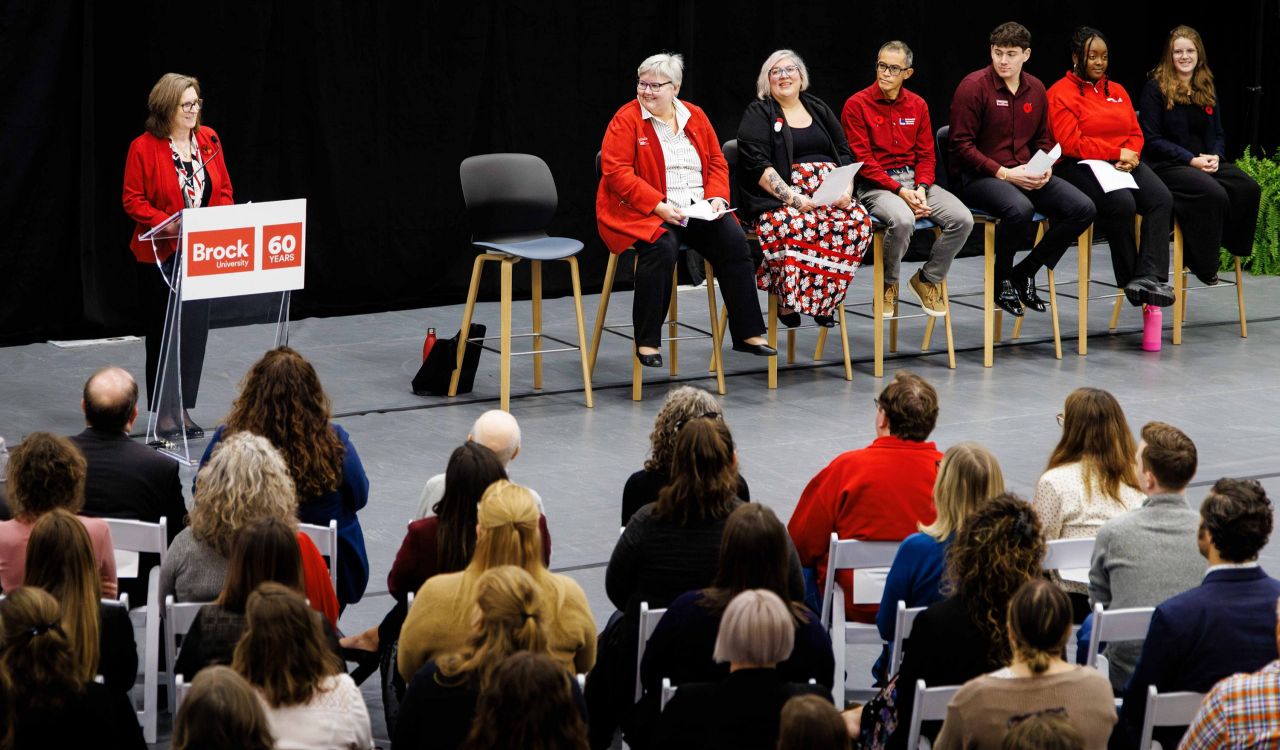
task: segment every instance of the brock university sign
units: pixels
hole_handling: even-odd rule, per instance
[[[290,200],[214,207],[183,211],[183,300],[195,300],[301,289],[304,285],[306,199]]]

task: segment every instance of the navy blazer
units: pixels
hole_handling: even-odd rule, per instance
[[[1198,155],[1191,152],[1185,145],[1189,140],[1188,109],[1198,106],[1190,104],[1175,104],[1171,109],[1166,107],[1166,103],[1160,88],[1154,80],[1148,80],[1143,89],[1139,101],[1139,123],[1143,132],[1144,144],[1141,159],[1154,168],[1182,165],[1188,165],[1191,159]],[[1207,117],[1206,130],[1200,134],[1202,142],[1209,148],[1209,152],[1225,160],[1225,143],[1224,130],[1220,110],[1216,105],[1204,108]]]
[[[1276,604],[1280,594],[1280,581],[1270,577],[1259,567],[1217,570],[1206,575],[1201,585],[1169,599],[1156,608],[1135,670],[1125,690],[1120,722],[1136,737],[1141,728],[1148,686],[1155,685],[1160,692],[1187,691],[1206,693],[1220,680],[1235,673],[1252,672],[1277,659],[1276,626]]]

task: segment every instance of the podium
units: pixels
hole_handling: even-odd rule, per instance
[[[209,342],[216,358],[229,360],[251,356],[241,371],[268,349],[288,343],[288,322],[291,291],[304,288],[305,266],[306,200],[298,199],[259,203],[183,209],[138,238],[151,243],[157,272],[169,290],[155,382],[147,384],[151,406],[145,439],[162,453],[186,465],[195,465],[204,449],[205,438],[191,438],[182,428],[184,408],[194,408]],[[229,333],[208,341],[211,325]],[[229,404],[217,412],[225,414]]]

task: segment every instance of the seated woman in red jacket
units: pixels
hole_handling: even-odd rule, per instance
[[[776,355],[763,336],[765,328],[752,278],[754,271],[743,231],[736,219],[722,220],[729,206],[728,168],[713,127],[701,109],[676,98],[682,84],[683,58],[677,54],[657,54],[645,59],[637,69],[636,98],[617,110],[606,131],[601,150],[601,180],[596,197],[597,227],[609,251],[619,254],[633,247],[638,253],[633,302],[634,338],[638,360],[647,367],[661,367],[661,330],[671,294],[672,272],[681,244],[693,247],[713,265],[726,306],[734,350],[762,356]],[[708,202],[714,217],[707,220],[686,217],[685,210]]]
[[[1109,50],[1104,35],[1095,29],[1080,26],[1072,36],[1072,70],[1047,91],[1049,120],[1053,137],[1061,144],[1064,161],[1057,166],[1057,174],[1085,193],[1098,208],[1095,223],[1105,232],[1111,251],[1116,282],[1132,305],[1170,306],[1174,295],[1168,283],[1169,243],[1173,205],[1169,190],[1150,168],[1139,161],[1144,139],[1131,98],[1121,85],[1106,77]],[[1111,163],[1113,168],[1132,176],[1139,189],[1120,188],[1106,193],[1090,167],[1080,160],[1097,160]],[[1135,215],[1142,215],[1141,242],[1136,239]]]

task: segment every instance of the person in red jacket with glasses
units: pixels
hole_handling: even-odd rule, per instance
[[[1096,29],[1081,27],[1075,31],[1071,44],[1073,68],[1047,91],[1050,129],[1062,148],[1063,159],[1057,173],[1088,196],[1097,208],[1096,224],[1105,232],[1111,251],[1116,282],[1132,305],[1170,306],[1174,301],[1172,289],[1168,283],[1169,243],[1173,205],[1171,193],[1154,172],[1139,160],[1144,140],[1131,97],[1120,84],[1107,78],[1109,49],[1106,38]],[[1085,160],[1110,162],[1112,168],[1131,175],[1138,187],[1105,191],[1089,166],[1078,162]],[[1136,236],[1135,215],[1142,215],[1141,240]]]

